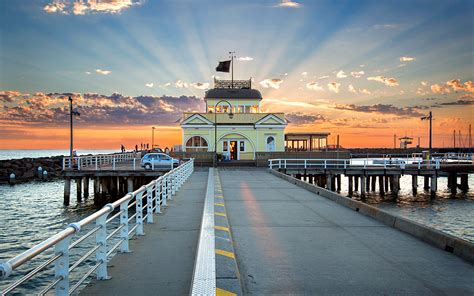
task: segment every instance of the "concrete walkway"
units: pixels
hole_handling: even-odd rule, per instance
[[[113,279],[106,281],[94,281],[80,293],[84,295],[189,295],[202,216],[203,205],[206,189],[208,173],[208,169],[202,170],[197,169],[184,184],[172,201],[168,201],[168,206],[161,215],[155,216],[155,224],[144,224],[145,236],[130,241],[130,254],[117,254],[110,262],[109,274]]]
[[[245,294],[252,295],[296,294],[309,295],[474,295],[474,269],[471,264],[451,254],[431,246],[413,237],[287,182],[268,173],[264,170],[252,169],[219,169],[239,270]]]

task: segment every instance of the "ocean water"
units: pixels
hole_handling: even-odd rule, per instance
[[[52,150],[41,150],[37,149],[25,150],[12,150],[10,149],[6,150],[0,149],[0,160],[14,159],[29,158],[48,157],[55,156],[69,156],[69,150],[65,149],[61,150],[62,149]],[[96,150],[78,149],[77,152],[78,155],[97,154],[103,154],[116,153],[121,151],[119,149],[113,150],[114,149],[104,150]]]

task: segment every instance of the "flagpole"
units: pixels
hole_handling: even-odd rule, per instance
[[[233,68],[234,62],[233,62],[235,51],[231,52],[228,53],[231,55],[231,86],[233,89]]]

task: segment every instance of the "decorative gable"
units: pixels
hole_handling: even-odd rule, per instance
[[[193,115],[181,122],[181,126],[188,125],[213,125],[213,123],[200,114],[197,113]]]
[[[284,120],[273,114],[268,114],[268,115],[259,120],[254,124],[258,125],[287,125],[287,122]]]

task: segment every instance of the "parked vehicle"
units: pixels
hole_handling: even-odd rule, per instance
[[[161,168],[159,169],[166,168],[177,167],[179,164],[179,160],[175,159],[164,153],[147,153],[141,160],[140,164],[142,165],[140,166],[146,168],[144,169]]]

